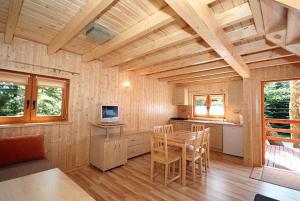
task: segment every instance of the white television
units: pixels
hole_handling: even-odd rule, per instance
[[[117,105],[102,105],[101,108],[100,117],[101,115],[101,122],[115,122],[119,121],[119,110]]]

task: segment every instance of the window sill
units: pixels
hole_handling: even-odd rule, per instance
[[[219,122],[225,121],[225,118],[219,117],[203,117],[197,116],[199,117],[195,116],[190,119],[195,120],[208,120],[221,121]]]
[[[57,122],[49,122],[33,123],[24,123],[8,124],[3,124],[1,125],[0,123],[0,129],[7,128],[16,128],[31,127],[46,126],[63,125],[70,125],[73,123],[69,121],[59,121]]]

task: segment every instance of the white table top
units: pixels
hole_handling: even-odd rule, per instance
[[[90,196],[80,187],[75,183],[66,175],[58,168],[53,169],[22,177],[1,182],[0,183],[0,201],[94,201],[94,199]]]

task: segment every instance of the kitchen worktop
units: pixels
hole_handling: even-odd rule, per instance
[[[170,119],[173,121],[187,122],[198,123],[214,124],[224,125],[235,126],[241,126],[243,125],[233,123],[231,122],[224,121],[210,120],[200,120],[196,119],[180,120],[174,120]]]

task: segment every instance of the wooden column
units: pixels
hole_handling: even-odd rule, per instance
[[[243,123],[244,143],[244,161],[245,165],[253,166],[253,143],[252,138],[253,140],[252,133],[252,100],[251,79],[247,78],[248,79],[243,79],[243,107],[242,112],[244,123]]]

